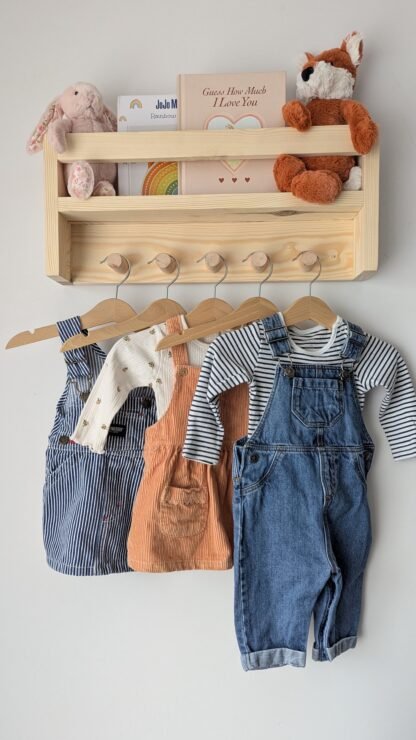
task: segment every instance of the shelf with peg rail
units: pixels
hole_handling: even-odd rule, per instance
[[[45,199],[46,275],[62,283],[110,283],[114,277],[100,263],[109,252],[119,252],[127,257],[132,265],[128,283],[160,283],[164,279],[156,265],[148,263],[157,252],[166,252],[175,256],[181,267],[179,283],[212,282],[212,276],[195,261],[208,250],[219,251],[227,262],[229,282],[257,282],[259,275],[241,260],[252,250],[262,250],[269,255],[274,265],[272,281],[304,280],[305,276],[295,258],[301,251],[312,250],[321,260],[323,280],[350,280],[367,277],[378,269],[379,149],[377,144],[368,155],[360,157],[363,181],[362,191],[343,191],[332,205],[309,204],[288,193],[212,194],[203,195],[95,197],[82,201],[67,196],[63,176],[63,164],[79,160],[120,162],[266,158],[273,160],[281,153],[305,155],[355,154],[347,126],[323,126],[301,133],[289,128],[246,130],[139,132],[129,133],[68,134],[66,152],[58,155],[45,141]]]

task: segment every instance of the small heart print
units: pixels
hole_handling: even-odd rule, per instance
[[[222,177],[218,178],[221,184],[222,183],[224,182],[224,179],[225,178]]]
[[[237,178],[233,177],[232,180],[234,183],[237,182]]]
[[[250,177],[245,177],[245,181],[248,182],[250,181]]]

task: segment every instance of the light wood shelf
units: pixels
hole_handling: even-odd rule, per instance
[[[114,276],[98,262],[110,252],[119,251],[130,259],[133,267],[129,283],[163,282],[167,278],[153,265],[146,264],[158,251],[171,252],[181,263],[181,282],[212,282],[212,274],[194,263],[207,250],[221,251],[229,266],[229,282],[257,282],[259,275],[241,262],[248,252],[257,249],[267,252],[275,264],[272,280],[304,280],[305,276],[299,264],[291,260],[302,250],[313,249],[322,261],[322,280],[349,280],[368,276],[378,268],[378,197],[379,151],[377,146],[360,161],[363,171],[363,190],[356,192],[343,192],[333,205],[325,206],[309,204],[286,193],[144,196],[93,197],[86,201],[79,201],[66,195],[61,165],[80,159],[95,161],[149,161],[239,158],[274,158],[282,152],[297,154],[352,154],[353,150],[348,126],[315,127],[303,135],[289,128],[251,130],[80,134],[67,135],[68,146],[64,154],[58,155],[45,143],[46,274],[59,282],[102,283],[114,282]]]

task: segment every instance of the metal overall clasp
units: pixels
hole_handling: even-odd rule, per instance
[[[293,366],[292,357],[288,354],[289,364],[287,365],[281,365],[284,375],[290,379],[292,379],[295,375],[295,370]]]
[[[79,378],[75,378],[70,381],[74,385],[79,397],[84,404],[86,402],[90,394],[92,387],[92,374],[87,376],[83,376],[88,380],[88,387],[85,391],[81,389],[78,383]]]
[[[342,360],[342,362],[340,370],[340,377],[341,381],[347,380],[351,375],[353,370],[345,366],[344,360]]]

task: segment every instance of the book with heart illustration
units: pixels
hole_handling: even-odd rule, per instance
[[[183,74],[178,76],[178,127],[182,130],[199,130],[267,128],[284,126],[282,111],[286,96],[286,72],[277,71],[262,73],[211,74]],[[273,172],[274,160],[211,160],[181,162],[179,169],[181,194],[267,192],[274,192],[276,188]]]

